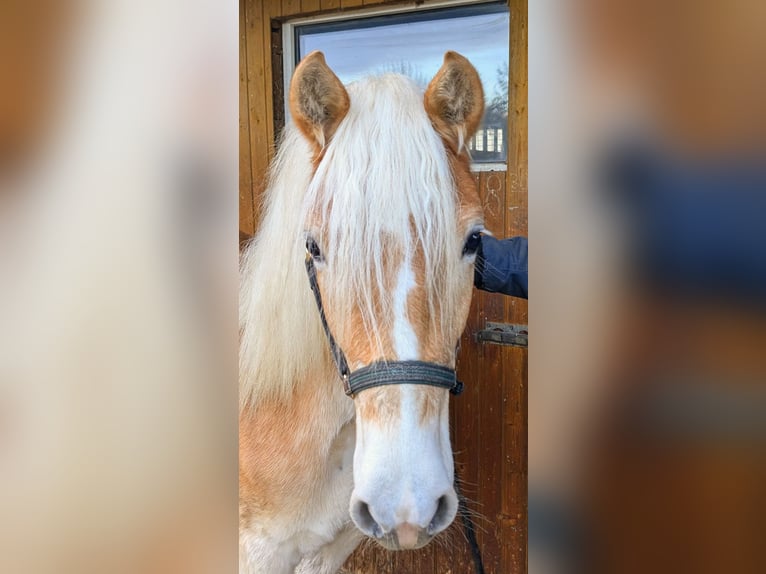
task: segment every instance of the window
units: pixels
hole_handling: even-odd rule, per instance
[[[479,152],[484,152],[484,129],[478,129],[474,139],[476,143],[475,146],[475,150]]]
[[[407,75],[424,88],[442,64],[444,51],[454,50],[466,56],[480,73],[485,93],[485,113],[481,127],[469,145],[474,163],[497,163],[506,161],[505,147],[500,141],[507,123],[508,83],[509,12],[505,3],[490,2],[433,9],[411,9],[394,8],[354,17],[343,14],[288,22],[283,29],[285,53],[285,78],[290,78],[294,67],[301,58],[313,50],[323,50],[328,63],[343,82],[348,83],[371,73],[397,72]]]

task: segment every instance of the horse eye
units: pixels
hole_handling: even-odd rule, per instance
[[[477,231],[471,234],[467,239],[464,246],[463,251],[464,256],[468,255],[472,255],[476,253],[478,249],[480,244],[481,238],[480,232]]]
[[[306,250],[315,261],[319,262],[323,261],[323,257],[320,249],[317,243],[313,238],[309,237],[306,242]]]

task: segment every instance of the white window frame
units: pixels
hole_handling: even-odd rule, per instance
[[[441,8],[468,6],[497,2],[497,0],[432,0],[419,5],[394,5],[373,7],[356,10],[302,17],[285,21],[282,25],[282,34],[284,114],[285,122],[289,122],[290,116],[288,94],[291,80],[295,67],[295,28],[303,25],[355,19],[366,17],[418,12]],[[471,170],[475,172],[486,171],[507,171],[507,159],[506,162],[497,162],[471,163]]]
[[[486,144],[487,152],[495,153],[496,144],[496,128],[486,128],[485,133],[486,131]]]

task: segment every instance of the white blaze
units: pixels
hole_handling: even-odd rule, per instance
[[[398,360],[419,360],[419,350],[418,341],[414,330],[407,317],[407,304],[409,293],[416,285],[416,280],[411,264],[411,258],[408,253],[397,275],[396,286],[394,292],[394,307],[393,344]]]
[[[453,477],[452,454],[449,445],[449,432],[446,406],[437,417],[421,420],[419,396],[423,389],[417,385],[401,385],[398,390],[400,401],[399,417],[382,423],[374,419],[369,421],[357,416],[357,439],[354,457],[354,490],[350,504],[351,515],[358,527],[368,535],[388,534],[406,523],[405,534],[422,530],[430,536],[447,527],[454,517],[457,506],[457,499],[452,487]],[[416,284],[411,255],[407,255],[397,273],[393,294],[393,345],[397,361],[420,360],[419,343],[407,313],[409,296]]]

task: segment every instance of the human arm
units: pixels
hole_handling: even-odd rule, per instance
[[[528,241],[526,237],[514,237],[500,240],[483,233],[477,252],[474,279],[474,285],[479,289],[490,292],[495,292],[528,299]]]

